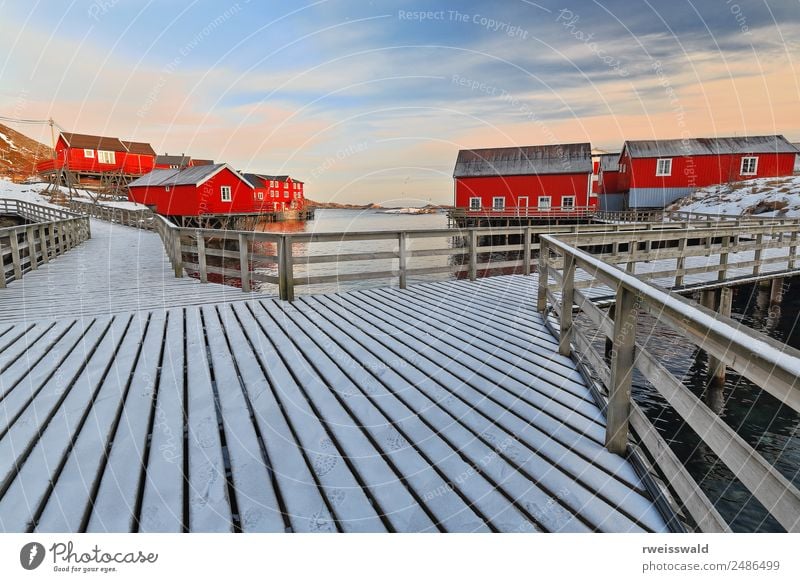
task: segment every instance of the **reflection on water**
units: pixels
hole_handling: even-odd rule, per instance
[[[751,382],[729,369],[723,386],[710,381],[710,369],[706,354],[688,345],[681,335],[642,315],[643,323],[636,339],[743,438],[795,485],[800,486],[800,436],[798,430],[800,415],[757,387]],[[688,469],[735,531],[758,532],[784,532],[780,525],[718,459],[715,455],[666,403],[650,384],[639,374],[634,373],[634,398]],[[796,348],[800,347],[800,331],[796,328],[800,308],[800,278],[786,286],[781,306],[769,304],[769,289],[753,285],[741,286],[734,290],[733,318],[756,330]],[[596,341],[595,346],[602,350],[602,342]]]

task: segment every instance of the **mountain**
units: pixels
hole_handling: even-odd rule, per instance
[[[16,181],[23,181],[35,173],[35,166],[38,161],[52,157],[52,149],[38,142],[27,137],[15,130],[0,123],[0,177],[6,177]]]

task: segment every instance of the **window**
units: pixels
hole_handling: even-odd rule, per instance
[[[115,152],[109,151],[98,150],[98,159],[100,163],[109,164],[115,164]]]
[[[496,210],[504,210],[505,208],[505,197],[493,197],[493,209]]]
[[[573,196],[565,196],[563,197],[562,198],[562,207],[566,209],[570,209],[574,208],[575,204],[575,197]]]
[[[480,210],[481,206],[481,198],[479,197],[471,197],[470,200],[470,209],[473,210]]]
[[[551,196],[538,196],[538,208],[544,210],[549,210],[551,206]]]
[[[264,198],[264,193],[262,192],[258,192],[257,195],[258,200],[263,200]]]
[[[87,158],[94,158],[94,150],[92,149],[84,149],[84,157]]]
[[[658,159],[657,161],[656,176],[670,176],[671,174],[672,159]]]
[[[284,193],[284,197],[287,198],[289,197],[289,195],[288,191]]]
[[[231,200],[231,188],[228,186],[221,186],[220,190],[221,194],[221,201],[224,202],[230,202]]]
[[[170,186],[166,185],[168,186],[165,186],[165,191],[168,192],[170,191]]]
[[[757,167],[758,157],[743,157],[741,161],[741,175],[755,175],[757,172]]]

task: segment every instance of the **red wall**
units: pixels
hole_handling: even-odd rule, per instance
[[[225,168],[212,178],[199,186],[189,185],[171,187],[169,192],[165,191],[164,187],[159,188],[159,193],[157,199],[157,212],[164,215],[196,216],[203,214],[246,213],[255,212],[253,189],[247,184],[241,181],[229,168]],[[231,186],[232,202],[221,202],[221,186]]]
[[[163,189],[159,187],[143,187],[128,187],[128,199],[131,201],[147,205],[157,205],[159,195]]]
[[[455,178],[455,207],[468,208],[472,197],[480,197],[484,208],[492,208],[494,196],[506,196],[506,207],[517,207],[517,197],[528,196],[529,208],[536,208],[539,196],[551,196],[551,207],[560,207],[562,196],[575,196],[575,207],[597,205],[597,197],[592,197],[587,200],[587,190],[589,186],[590,173],[568,174],[521,176]]]
[[[671,175],[662,177],[656,175],[657,158],[638,158],[631,161],[626,152],[619,161],[626,166],[626,173],[620,173],[619,187],[622,192],[634,188],[700,187],[763,177],[789,176],[793,174],[794,154],[735,154],[716,156],[712,155],[683,157],[673,157]],[[741,176],[740,171],[742,157],[758,157],[757,174]]]
[[[600,193],[615,193],[620,192],[619,185],[619,172],[615,171],[604,171],[601,176],[602,182],[599,187]]]
[[[95,173],[122,170],[126,173],[144,175],[154,169],[155,159],[153,155],[133,154],[123,152],[115,152],[115,164],[101,164],[98,160],[98,154],[95,148],[93,158],[89,158],[84,155],[84,149],[67,147],[62,137],[60,136],[56,146],[57,159],[65,164],[67,168],[74,171]]]

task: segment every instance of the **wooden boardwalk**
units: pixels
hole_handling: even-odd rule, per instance
[[[243,300],[253,296],[231,286],[219,284],[201,284],[198,279],[176,277],[157,233],[92,219],[91,224],[91,238],[78,247],[26,274],[24,278],[12,282],[0,294],[0,322],[17,322],[56,317],[93,317],[99,315],[182,306],[224,301]]]
[[[558,345],[535,310],[536,277],[514,276],[418,285],[406,290],[383,289],[303,297],[291,304],[173,278],[169,266],[142,259],[142,275],[109,272],[109,264],[85,264],[88,278],[106,277],[107,293],[97,296],[71,290],[67,255],[48,266],[56,298],[50,319],[9,321],[12,302],[34,301],[38,314],[48,293],[18,293],[13,301],[0,296],[5,313],[0,328],[0,530],[9,532],[246,531],[521,531],[665,531],[666,522],[629,461],[604,449],[605,419],[573,361],[558,354]],[[100,254],[110,242],[94,223],[92,245]],[[161,244],[156,236],[141,232],[141,247]],[[159,285],[157,293],[144,293],[145,283]],[[34,281],[45,268],[21,282]],[[124,301],[113,301],[118,288]]]

